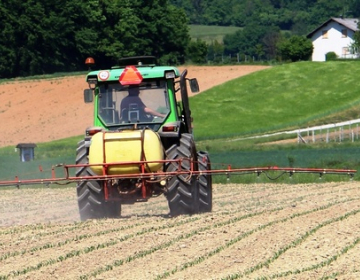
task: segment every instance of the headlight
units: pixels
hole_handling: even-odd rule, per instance
[[[170,72],[165,72],[165,78],[168,79],[174,79],[175,77],[175,72],[173,71],[168,71]]]

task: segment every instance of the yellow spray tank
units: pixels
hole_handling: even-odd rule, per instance
[[[151,161],[145,165],[145,172],[157,172],[163,167],[163,163],[159,162],[150,162],[164,160],[164,156],[163,147],[159,135],[155,132],[148,129],[143,130],[127,130],[115,132],[98,132],[92,137],[89,152],[89,164],[102,164],[99,165],[91,166],[92,171],[99,175],[103,174],[103,164],[130,162],[138,162],[144,160]],[[133,163],[134,164],[118,165],[110,165],[108,168],[106,173],[110,175],[125,174],[134,174],[141,173],[140,166],[139,164]]]

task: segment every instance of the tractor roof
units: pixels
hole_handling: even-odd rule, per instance
[[[165,73],[171,71],[175,73],[175,77],[179,77],[180,73],[178,69],[176,67],[170,66],[136,66],[136,67],[138,71],[144,79],[162,78],[165,77]],[[97,77],[97,78],[99,82],[112,81],[118,81],[120,76],[124,72],[125,68],[114,68],[107,70],[103,70],[91,71],[91,72],[87,74],[87,81],[89,77]]]
[[[180,72],[176,67],[172,66],[158,66],[155,56],[136,56],[134,57],[128,57],[120,59],[118,66],[111,67],[111,69],[108,69],[92,71],[87,75],[87,81],[89,78],[93,79],[96,77],[99,82],[112,81],[118,81],[120,77],[127,67],[135,67],[137,71],[142,77],[143,79],[164,78],[166,72],[174,72],[175,77],[180,77]]]

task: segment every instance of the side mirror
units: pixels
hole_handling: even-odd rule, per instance
[[[89,103],[93,102],[93,91],[90,89],[85,89],[84,92],[84,101],[85,103]]]
[[[196,78],[192,79],[189,79],[190,87],[191,91],[194,93],[199,92],[199,87],[198,82]]]

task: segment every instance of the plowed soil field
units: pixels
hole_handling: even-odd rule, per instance
[[[229,279],[360,279],[360,190],[357,183],[348,183],[289,184],[215,185],[213,212],[204,214],[171,218],[167,216],[168,208],[164,197],[155,198],[144,203],[123,206],[123,218],[79,222],[75,188],[56,189],[50,188],[1,190],[0,219],[0,279]]]
[[[93,119],[93,104],[85,104],[83,98],[83,90],[89,87],[85,81],[85,76],[77,76],[38,80],[33,80],[13,81],[0,84],[0,129],[1,133],[0,142],[0,147],[8,146],[12,145],[15,146],[19,143],[29,142],[36,143],[45,142],[84,134],[86,128],[92,125]],[[210,88],[235,78],[257,71],[267,68],[267,66],[227,66],[213,67],[190,66],[179,68],[180,72],[187,68],[189,78],[197,78],[200,86],[200,93]]]

